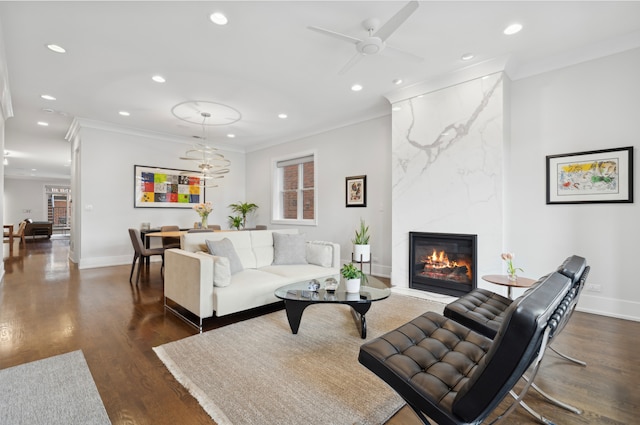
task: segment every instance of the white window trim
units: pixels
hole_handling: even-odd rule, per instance
[[[276,158],[272,158],[271,165],[271,171],[272,175],[271,194],[272,203],[271,208],[271,224],[286,225],[309,226],[318,226],[318,156],[317,151],[313,150],[290,154]],[[280,180],[281,178],[277,164],[283,161],[306,157],[307,156],[313,156],[314,162],[314,219],[287,219],[277,218],[282,216],[280,200]],[[298,205],[300,209],[302,205],[301,201]]]

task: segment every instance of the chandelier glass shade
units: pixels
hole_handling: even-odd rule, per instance
[[[200,185],[206,187],[217,187],[216,180],[224,178],[225,174],[229,173],[230,169],[230,161],[220,154],[217,149],[211,146],[206,143],[205,132],[205,120],[211,116],[208,112],[202,112],[201,115],[203,118],[202,127],[203,125],[203,142],[195,144],[192,148],[186,151],[184,156],[180,157],[180,159],[194,162],[199,171],[191,173],[184,173],[191,176],[201,178]]]

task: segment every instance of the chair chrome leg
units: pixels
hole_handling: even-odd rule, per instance
[[[532,383],[532,388],[545,398],[546,400],[555,405],[578,415],[582,414],[582,410],[578,408],[566,403],[559,400],[548,394],[541,389],[534,383]],[[526,381],[527,378],[524,375],[523,377]]]
[[[519,404],[522,407],[539,422],[542,424],[547,425],[555,425],[555,423],[547,419],[525,403],[525,402],[521,400]],[[516,398],[516,394],[512,391],[510,391],[511,396],[515,398]]]
[[[553,351],[558,355],[567,360],[577,364],[581,366],[586,367],[587,363],[583,361],[576,359],[558,351],[551,346],[549,348]]]

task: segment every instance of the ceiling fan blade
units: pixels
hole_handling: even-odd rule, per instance
[[[387,45],[384,50],[383,54],[392,56],[396,57],[400,57],[403,59],[407,59],[411,60],[415,62],[421,62],[425,59],[412,53]]]
[[[378,37],[383,41],[384,41],[390,36],[408,19],[410,15],[414,13],[419,6],[418,1],[410,1],[383,25],[373,36]]]
[[[342,75],[344,74],[362,59],[363,55],[360,53],[358,53],[350,59],[343,67],[338,73],[338,75]]]
[[[321,34],[327,35],[340,40],[345,41],[352,44],[356,44],[360,42],[360,39],[343,34],[333,31],[313,26],[306,27],[310,30],[317,32]]]

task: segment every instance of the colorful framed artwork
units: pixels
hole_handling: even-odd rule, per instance
[[[201,182],[201,178],[197,176],[197,172],[184,170],[134,165],[134,208],[191,208],[198,203],[205,202],[205,189]]]
[[[366,197],[366,175],[346,177],[346,207],[366,207],[367,198]]]
[[[633,203],[633,147],[619,148],[546,156],[546,184],[546,204],[597,203]]]

